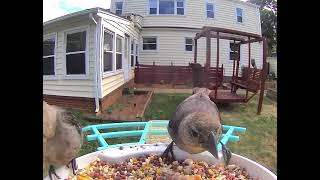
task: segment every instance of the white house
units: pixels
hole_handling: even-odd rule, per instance
[[[213,26],[242,31],[261,35],[260,15],[258,6],[237,0],[111,0],[110,11],[99,8],[90,9],[70,14],[43,23],[43,89],[44,99],[50,103],[83,110],[96,111],[103,110],[113,103],[121,94],[122,86],[132,83],[134,76],[134,67],[136,59],[142,64],[171,65],[187,65],[193,61],[193,39],[203,26]],[[225,67],[225,76],[231,76],[233,62],[230,50],[232,42],[228,40],[220,40],[220,61]],[[253,43],[251,47],[251,58],[256,60],[257,67],[261,67],[262,61],[262,43]],[[198,62],[202,64],[205,62],[205,39],[199,39],[198,44]],[[247,64],[248,54],[248,48],[241,46],[240,64]],[[212,53],[211,64],[215,64],[216,46],[215,38],[211,42]]]

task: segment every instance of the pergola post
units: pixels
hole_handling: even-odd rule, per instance
[[[194,49],[194,63],[197,63],[197,39],[194,39],[195,46]]]
[[[249,40],[248,47],[248,68],[250,68],[251,58],[251,48],[250,37],[248,37],[248,42]]]
[[[211,39],[210,32],[207,32],[206,35],[206,67],[207,73],[209,69],[211,65],[210,66],[211,62],[210,64],[211,58]]]
[[[258,105],[257,114],[260,115],[262,109],[262,105],[264,96],[265,83],[266,77],[266,68],[267,62],[266,64],[267,48],[267,44],[265,36],[263,39],[263,63],[262,72],[261,83],[260,94],[259,101]]]
[[[219,68],[219,38],[220,40],[219,36],[219,32],[217,32],[217,58],[216,67]]]

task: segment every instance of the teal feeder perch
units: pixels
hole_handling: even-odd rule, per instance
[[[82,132],[89,131],[92,133],[86,136],[87,141],[98,141],[100,146],[96,150],[103,150],[109,148],[124,146],[137,145],[146,144],[146,139],[148,135],[168,135],[168,130],[155,130],[150,128],[154,126],[159,127],[167,127],[169,120],[151,120],[147,122],[138,122],[118,123],[100,124],[94,125],[90,125],[82,128]],[[229,141],[236,142],[240,140],[239,136],[233,135],[234,132],[240,132],[244,133],[246,130],[246,128],[234,126],[223,125],[223,130],[227,132],[223,134],[220,140],[225,146]],[[121,137],[131,137],[133,136],[140,136],[140,140],[137,142],[118,144],[109,145],[106,141],[106,139]],[[143,130],[138,130],[122,131],[102,133],[98,130],[107,130],[111,128],[125,128],[127,127],[144,127]],[[221,148],[221,144],[219,144],[218,149],[220,152]]]

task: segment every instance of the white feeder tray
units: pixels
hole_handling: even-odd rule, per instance
[[[119,163],[124,161],[133,157],[137,157],[150,154],[154,154],[161,155],[166,148],[168,144],[144,144],[146,145],[141,145],[111,148],[91,153],[77,158],[76,161],[79,169],[83,169],[98,157],[102,160],[104,160],[110,163]],[[258,178],[261,180],[276,180],[278,177],[269,170],[261,165],[249,159],[239,155],[233,153],[229,164],[235,164],[241,167],[246,169],[250,176],[254,178]],[[205,152],[198,154],[194,154],[192,155],[180,149],[174,145],[173,149],[176,159],[179,160],[189,159],[205,161],[210,164],[220,163],[221,161],[214,158],[209,152]],[[72,174],[72,169],[65,166],[56,169],[56,173],[63,179],[69,178],[67,177]],[[43,180],[51,180],[48,176]],[[55,178],[54,174],[51,176]],[[219,156],[221,157],[221,153]]]

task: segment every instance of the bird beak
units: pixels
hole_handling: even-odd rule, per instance
[[[217,160],[218,158],[218,153],[216,141],[216,138],[213,132],[211,132],[209,136],[207,144],[208,150]]]

